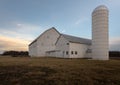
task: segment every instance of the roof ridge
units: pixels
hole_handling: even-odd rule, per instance
[[[58,32],[60,31],[56,30],[56,28],[54,27],[52,27],[46,30],[42,33],[29,44],[29,46],[35,42],[36,42],[38,38],[48,31],[52,29],[54,29],[57,33],[62,34]]]
[[[77,36],[66,34],[61,33],[61,35],[65,36],[63,35],[68,36],[78,38],[82,39],[91,40],[91,39],[79,37]]]

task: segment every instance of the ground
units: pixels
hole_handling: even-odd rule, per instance
[[[82,59],[69,59],[51,58],[36,58],[22,57],[24,58],[16,57],[0,57],[0,85],[120,85],[120,60],[110,59],[112,60],[106,61],[101,61]]]

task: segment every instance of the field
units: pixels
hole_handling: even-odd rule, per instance
[[[106,61],[101,61],[82,59],[69,59],[51,58],[36,58],[22,57],[24,58],[16,57],[0,57],[0,85],[120,85],[120,60],[110,59],[112,60]]]

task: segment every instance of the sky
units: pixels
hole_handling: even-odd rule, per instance
[[[92,11],[98,6],[101,5],[105,5],[108,7],[109,11],[109,49],[111,50],[120,51],[120,21],[119,17],[120,13],[120,0],[0,0],[0,53],[2,53],[4,51],[12,50],[23,51],[27,51],[28,49],[28,45],[37,37],[43,32],[48,29],[52,27],[54,27],[61,33],[67,34],[80,37],[87,38],[91,39],[91,22],[92,24],[91,15]]]

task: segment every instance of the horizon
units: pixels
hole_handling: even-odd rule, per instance
[[[52,27],[54,27],[61,33],[70,35],[78,37],[91,39],[92,34],[91,33],[91,22],[92,24],[91,15],[92,13],[95,8],[100,5],[104,5],[108,7],[109,11],[109,50],[112,51],[120,51],[120,25],[119,23],[120,21],[118,18],[120,14],[120,12],[118,8],[120,7],[120,1],[118,0],[99,0],[93,1],[73,0],[65,0],[67,1],[61,0],[58,1],[54,0],[28,0],[23,0],[19,1],[13,0],[1,0],[0,3],[0,7],[1,13],[0,18],[0,53],[7,50],[24,51],[28,51],[28,45],[42,33],[46,30]]]

